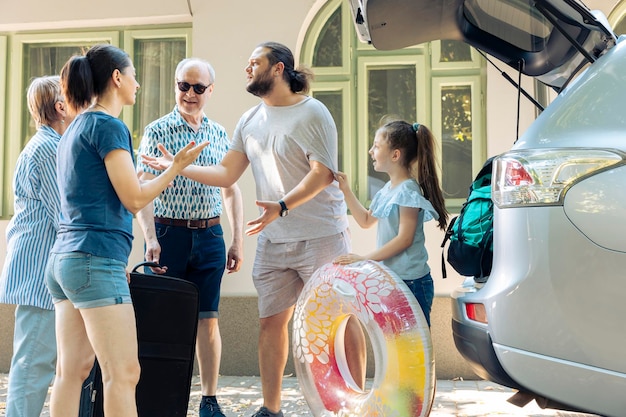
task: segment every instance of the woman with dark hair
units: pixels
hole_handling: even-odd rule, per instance
[[[58,353],[57,374],[52,393],[50,407],[52,417],[78,416],[81,386],[93,365],[95,355],[102,369],[104,412],[107,417],[136,417],[135,389],[140,373],[134,312],[129,291],[126,267],[131,248],[133,215],[156,197],[184,167],[193,162],[207,143],[196,146],[192,141],[176,155],[170,168],[151,181],[140,182],[135,172],[131,133],[118,117],[124,105],[133,105],[139,85],[135,78],[135,70],[127,53],[113,46],[104,44],[91,47],[84,56],[71,57],[61,71],[61,82],[66,102],[71,109],[88,108],[75,119],[61,140],[58,149],[57,172],[61,206],[58,234],[47,265],[46,282],[55,304]]]

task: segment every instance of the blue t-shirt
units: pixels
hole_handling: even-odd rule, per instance
[[[129,130],[121,120],[101,112],[85,112],[77,117],[68,128],[59,144],[57,158],[57,170],[61,209],[57,239],[52,250],[53,253],[75,252],[77,251],[127,262],[132,244],[132,214],[123,206],[110,181],[105,167],[104,158],[110,152],[117,149],[123,149],[129,152],[134,161],[132,149],[132,140]]]
[[[429,201],[425,199],[417,182],[413,179],[408,179],[392,188],[388,181],[383,188],[377,192],[372,200],[370,208],[372,215],[378,219],[377,234],[377,248],[379,248],[397,236],[399,231],[400,207],[410,207],[419,209],[418,222],[412,244],[404,251],[381,262],[393,271],[403,280],[411,280],[423,277],[431,271],[428,265],[428,255],[425,245],[425,237],[423,229],[424,222],[433,219],[438,219],[438,215]]]

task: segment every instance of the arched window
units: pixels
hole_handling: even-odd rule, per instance
[[[618,2],[618,3],[610,14],[609,13],[608,19],[616,35],[621,35],[626,34],[626,1],[622,1]]]
[[[481,167],[486,157],[484,85],[484,61],[477,52],[464,43],[455,41],[439,41],[394,51],[378,51],[371,46],[359,42],[352,24],[349,6],[342,0],[330,0],[323,5],[312,20],[301,45],[300,62],[313,68],[315,75],[311,94],[326,104],[335,119],[339,133],[340,169],[348,173],[354,189],[361,201],[368,204],[375,192],[388,180],[387,176],[373,171],[368,152],[376,129],[384,116],[396,116],[411,122],[420,122],[430,127],[439,140],[443,187],[450,209],[460,205],[467,196],[468,187],[474,175]]]

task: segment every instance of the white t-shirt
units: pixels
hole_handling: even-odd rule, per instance
[[[277,201],[294,188],[310,171],[309,160],[320,162],[334,172],[338,169],[337,133],[335,124],[329,111],[321,102],[311,97],[307,97],[293,106],[268,106],[262,103],[247,111],[238,122],[231,144],[231,150],[244,153],[250,162],[255,180],[257,199],[264,201]],[[288,216],[277,219],[268,225],[262,232],[272,242],[279,243],[300,241],[329,236],[345,231],[348,227],[347,210],[343,196],[336,182],[336,180],[308,202],[290,211]]]

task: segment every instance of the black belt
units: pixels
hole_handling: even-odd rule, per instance
[[[208,219],[192,219],[188,220],[180,219],[176,219],[157,217],[154,218],[155,223],[174,226],[179,227],[184,227],[190,229],[205,229],[220,224],[220,217],[216,216]]]

